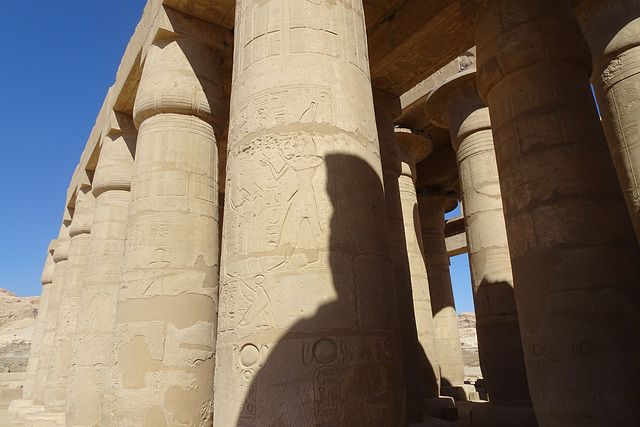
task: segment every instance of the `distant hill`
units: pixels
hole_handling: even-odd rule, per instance
[[[18,372],[25,371],[31,342],[40,300],[40,296],[34,297],[19,297],[14,293],[4,289],[0,288],[0,372]]]

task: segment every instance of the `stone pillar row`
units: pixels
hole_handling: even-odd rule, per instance
[[[24,394],[28,402],[18,422],[36,426],[54,422],[77,426],[252,425],[401,425],[420,420],[421,398],[464,392],[464,370],[444,237],[444,213],[457,204],[451,196],[415,187],[415,163],[428,154],[428,143],[410,132],[393,131],[394,100],[390,94],[371,93],[363,2],[289,1],[284,9],[260,0],[237,0],[223,234],[219,242],[218,141],[226,120],[221,53],[201,40],[160,31],[146,51],[131,123],[121,117],[105,129],[99,159],[73,196],[58,237],[50,246],[42,278],[43,294]],[[630,425],[639,418],[637,401],[640,292],[640,249],[638,245],[638,146],[637,117],[639,6],[635,0],[517,0],[484,3],[477,18],[478,74],[464,73],[436,89],[426,104],[433,122],[448,128],[457,154],[469,244],[481,361],[492,402],[486,413],[473,412],[478,425],[536,425],[529,406],[531,399],[539,425]],[[603,133],[589,89],[590,77],[601,106]]]

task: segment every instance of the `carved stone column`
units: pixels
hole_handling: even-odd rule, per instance
[[[603,126],[608,144],[637,236],[640,242],[640,128],[637,124],[640,120],[640,35],[640,2],[636,0],[581,0],[575,10],[578,20],[587,39],[591,51],[594,67],[591,79],[599,106]]]
[[[513,285],[513,281],[493,141],[489,111],[480,98],[477,89],[475,69],[461,73],[444,82],[431,92],[425,104],[426,116],[436,125],[450,130],[452,144],[457,156],[466,232],[469,249],[469,259],[477,324],[478,344],[480,364],[489,394],[491,405],[483,405],[473,409],[473,425],[537,426],[529,393]]]
[[[407,393],[408,423],[421,422],[424,418],[425,386],[430,388],[431,397],[438,397],[438,384],[433,373],[433,368],[421,363],[425,356],[418,339],[412,292],[412,279],[408,255],[399,182],[402,166],[399,155],[398,144],[395,136],[393,118],[401,113],[400,98],[374,87],[373,92],[383,175],[391,260],[393,265],[393,281],[398,302],[398,317],[402,338],[404,375]],[[429,383],[423,377],[423,367]],[[434,321],[430,318],[432,327]]]
[[[418,193],[418,202],[419,218],[423,243],[424,259],[428,275],[428,279],[435,330],[435,340],[440,368],[441,384],[441,394],[448,395],[464,400],[466,393],[464,389],[464,367],[455,306],[444,233],[445,222],[444,213],[456,208],[457,202],[454,198],[441,195],[423,194]]]
[[[34,387],[38,373],[38,365],[43,352],[43,339],[46,326],[48,305],[51,297],[52,285],[55,274],[55,269],[54,252],[57,241],[54,239],[49,244],[45,263],[41,277],[41,282],[43,286],[39,306],[38,314],[33,334],[23,391],[23,399],[42,402],[43,399],[42,388],[35,393]],[[37,400],[34,394],[38,394]]]
[[[107,418],[102,409],[103,401],[107,411],[112,410],[109,391],[104,385],[116,359],[112,350],[114,335],[115,312],[120,282],[120,273],[125,246],[125,234],[127,214],[131,198],[130,191],[136,135],[132,120],[114,113],[113,121],[119,120],[116,126],[128,125],[128,129],[112,129],[104,138],[93,181],[92,190],[95,197],[95,210],[92,229],[88,246],[87,263],[80,300],[78,318],[68,383],[66,413],[68,426],[87,426],[100,424],[104,416],[103,424],[108,425]]]
[[[43,405],[45,396],[45,388],[49,373],[53,369],[55,335],[57,330],[59,310],[63,287],[64,280],[68,266],[69,248],[70,244],[69,229],[70,221],[65,221],[62,225],[55,246],[53,255],[54,267],[54,279],[52,285],[52,290],[47,302],[45,326],[43,333],[41,355],[38,361],[37,374],[34,383],[33,402],[37,405]]]
[[[490,110],[525,360],[531,395],[540,425],[633,425],[640,416],[637,389],[640,378],[639,352],[640,332],[640,252],[608,150],[589,86],[591,62],[587,45],[568,1],[546,0],[537,1],[513,0],[509,2],[486,2],[478,15],[477,40],[479,90]]]
[[[429,140],[404,128],[396,128],[394,133],[398,149],[398,158],[401,168],[400,173],[397,179],[399,189],[403,223],[403,235],[405,239],[410,272],[412,295],[412,301],[418,340],[421,348],[419,353],[426,398],[438,398],[440,388],[440,368],[436,345],[435,330],[429,286],[429,282],[423,255],[423,245],[415,184],[416,176],[416,163],[423,160],[431,153],[433,146]]]
[[[126,240],[121,282],[116,311],[115,349],[117,360],[114,371],[112,391],[115,396],[115,419],[117,425],[207,425],[211,423],[212,409],[217,300],[218,220],[218,166],[216,130],[222,119],[223,94],[220,57],[211,46],[190,38],[180,37],[164,31],[159,33],[147,52],[134,107],[134,121],[139,128],[126,232]],[[207,23],[201,22],[199,28],[208,29]]]
[[[57,327],[54,340],[53,358],[45,391],[45,405],[47,412],[64,412],[68,374],[72,353],[72,346],[76,328],[80,295],[86,262],[86,258],[95,202],[90,186],[82,186],[76,193],[72,219],[69,229],[70,242],[69,249],[68,264],[63,281],[59,306]]]
[[[382,426],[407,424],[403,413],[404,391],[400,343],[387,234],[383,179],[370,81],[362,1],[334,2],[239,0],[236,4],[235,47],[223,239],[216,379],[215,422],[217,426],[282,424],[291,425],[361,425]]]

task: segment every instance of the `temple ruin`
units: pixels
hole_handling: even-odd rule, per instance
[[[478,399],[474,385],[465,383],[448,257],[469,252],[481,366],[490,401],[467,407],[476,426],[631,426],[640,417],[640,0],[149,0],[124,56],[69,185],[59,234],[46,250],[41,304],[22,399],[11,403],[15,426],[214,426],[371,427],[448,425],[460,404]],[[464,218],[444,221],[460,201]]]

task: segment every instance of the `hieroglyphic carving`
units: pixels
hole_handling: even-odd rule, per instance
[[[261,345],[259,349],[257,345],[248,342],[240,347],[237,345],[233,345],[233,367],[235,371],[240,373],[242,385],[242,388],[246,390],[245,398],[238,421],[240,426],[251,426],[257,415],[257,397],[256,393],[257,387],[257,380],[256,373],[265,363],[269,349],[267,345]]]
[[[250,327],[261,329],[275,326],[271,302],[264,286],[265,281],[265,277],[262,273],[254,276],[253,281],[246,281],[242,279],[237,275],[228,274],[229,278],[222,290],[220,302],[220,331],[223,332],[235,330],[238,327]]]
[[[235,79],[253,65],[269,57],[285,55],[310,53],[341,58],[368,74],[368,53],[366,47],[360,46],[354,41],[362,39],[366,31],[363,14],[351,5],[351,0],[342,1],[328,0],[310,0],[293,2],[289,0],[273,0],[266,2],[243,2],[245,6],[240,13],[247,23],[237,35],[239,39],[234,64],[234,73]]]

